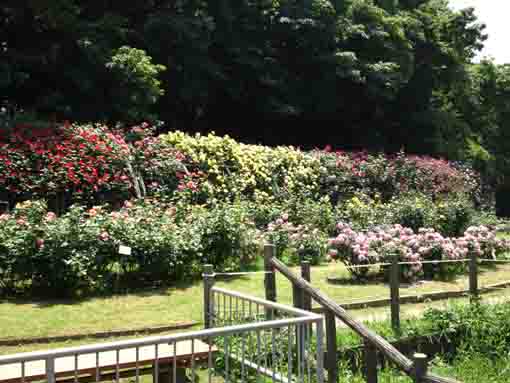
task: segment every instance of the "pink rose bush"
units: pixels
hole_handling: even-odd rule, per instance
[[[49,210],[44,201],[26,201],[17,205],[11,213],[0,214],[0,294],[14,294],[26,292],[28,288],[35,293],[53,296],[62,295],[84,294],[111,290],[113,281],[118,277],[132,285],[136,283],[162,283],[199,275],[205,262],[213,264],[216,270],[239,270],[241,262],[252,262],[259,246],[256,227],[243,209],[237,205],[224,205],[207,209],[200,206],[179,205],[146,199],[142,201],[127,201],[122,208],[113,211],[106,206],[95,206],[88,208],[75,205],[59,217]],[[127,246],[132,249],[131,255],[119,256],[119,245]]]
[[[367,276],[369,267],[358,267],[362,265],[372,265],[391,262],[392,257],[397,255],[400,262],[408,262],[409,264],[401,265],[402,277],[406,280],[415,280],[421,277],[435,277],[438,272],[445,272],[453,273],[461,271],[464,267],[464,263],[456,263],[436,265],[421,262],[439,260],[457,260],[466,259],[472,253],[484,258],[494,258],[502,253],[510,251],[510,239],[497,239],[495,233],[485,226],[469,227],[462,237],[455,238],[443,236],[432,228],[420,228],[416,234],[412,229],[397,225],[365,232],[354,231],[348,223],[339,223],[337,227],[338,235],[328,240],[328,259],[342,261],[356,278],[362,278]],[[381,267],[382,271],[388,267]]]
[[[274,221],[268,224],[267,228],[262,236],[263,242],[268,242],[275,245],[279,256],[288,255],[286,261],[290,263],[298,263],[300,255],[313,264],[318,264],[320,260],[323,260],[327,249],[324,244],[326,238],[325,234],[318,229],[308,225],[296,225],[289,221],[289,215],[285,213]]]
[[[478,174],[470,169],[445,160],[424,156],[407,155],[403,152],[392,154],[373,154],[365,151],[349,152],[337,151],[339,152],[315,151],[315,155],[321,162],[321,175],[320,180],[321,192],[330,195],[334,201],[342,197],[342,195],[356,191],[379,192],[385,201],[396,195],[416,191],[429,195],[434,199],[442,197],[451,193],[464,193],[474,197],[478,196],[480,187]]]

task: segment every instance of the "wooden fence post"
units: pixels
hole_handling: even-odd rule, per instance
[[[469,272],[469,281],[470,301],[473,302],[478,300],[478,259],[476,253],[472,252],[470,253]]]
[[[266,300],[276,302],[277,298],[276,289],[276,281],[274,269],[272,265],[271,259],[276,256],[275,250],[275,246],[271,244],[264,244],[264,269],[266,273],[264,278],[265,294]]]
[[[303,292],[300,287],[296,286],[298,285],[293,284],[292,286],[293,302],[293,306],[296,308],[303,309],[304,304],[303,303]]]
[[[367,383],[378,383],[377,362],[377,349],[368,341],[364,341],[364,368],[365,378]]]
[[[400,334],[400,301],[399,297],[400,277],[400,269],[398,252],[392,256],[392,259],[390,273],[390,287],[391,309],[391,322],[393,330]]]
[[[211,290],[214,284],[214,274],[213,265],[208,264],[204,266],[203,281],[204,293],[203,291],[204,297],[204,327],[207,329],[212,327],[213,321],[211,320],[213,315],[213,303],[211,300]]]
[[[336,383],[338,378],[337,351],[336,324],[336,318],[334,313],[329,310],[325,310],[326,331],[327,353],[326,368],[328,371],[328,383]]]
[[[301,274],[302,278],[306,280],[307,282],[311,282],[310,262],[306,261],[302,261],[301,264]],[[312,303],[311,296],[305,292],[303,290],[303,309],[307,311],[311,311],[312,309]]]
[[[414,374],[413,378],[415,383],[420,383],[423,381],[423,377],[427,374],[428,364],[428,360],[426,355],[421,353],[416,353],[413,355],[414,369]]]

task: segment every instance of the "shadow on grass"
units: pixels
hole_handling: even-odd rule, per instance
[[[131,297],[137,297],[141,298],[148,297],[171,297],[174,292],[187,290],[201,284],[200,279],[194,280],[176,281],[169,283],[143,287],[133,286],[123,286],[117,291],[100,292],[80,294],[80,291],[76,291],[76,295],[71,297],[55,298],[57,294],[50,291],[44,291],[46,293],[29,296],[25,294],[21,294],[10,296],[0,298],[0,304],[5,303],[24,305],[33,305],[38,308],[45,308],[58,305],[79,305],[94,300],[107,300],[116,298]]]

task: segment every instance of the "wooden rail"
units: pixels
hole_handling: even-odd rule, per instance
[[[285,265],[280,261],[273,257],[271,260],[271,265],[288,279],[292,283],[294,288],[302,290],[327,310],[331,312],[361,337],[362,337],[365,343],[373,346],[389,360],[395,364],[398,369],[415,379],[415,382],[426,383],[461,383],[453,379],[441,377],[427,372],[421,359],[417,362],[413,362],[399,351],[385,339],[369,329],[353,317],[339,305],[333,301],[327,296],[304,279],[296,275]]]

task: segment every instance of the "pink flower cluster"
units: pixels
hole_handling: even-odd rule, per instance
[[[472,251],[479,257],[494,257],[504,252],[510,251],[510,240],[497,239],[494,232],[483,226],[468,228],[463,236],[458,238],[444,237],[433,229],[427,228],[421,228],[418,233],[414,233],[412,229],[403,227],[399,225],[395,225],[382,229],[365,232],[355,232],[347,223],[339,223],[337,227],[338,233],[337,237],[330,239],[328,243],[329,249],[328,255],[330,259],[338,260],[346,264],[356,277],[364,277],[368,272],[368,268],[353,268],[352,266],[390,262],[392,256],[397,253],[401,262],[418,262],[403,267],[404,277],[410,279],[418,277],[424,269],[421,262],[431,260],[457,260],[467,258]]]
[[[288,221],[289,215],[284,213],[277,219],[273,222],[269,223],[267,228],[266,235],[269,239],[273,239],[274,235],[278,234],[286,236],[288,241],[291,243],[307,239],[318,234],[318,229],[312,229],[305,225],[294,225],[292,222]]]

